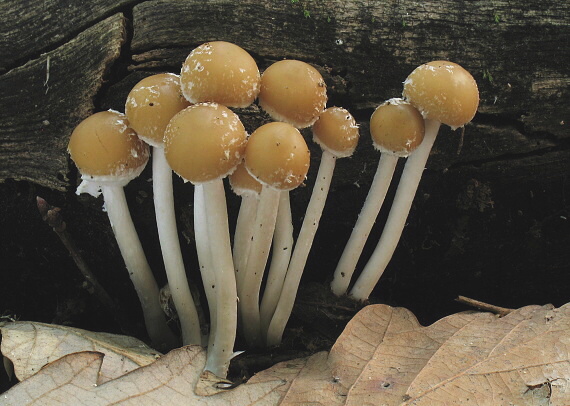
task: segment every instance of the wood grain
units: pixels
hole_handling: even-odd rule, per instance
[[[64,190],[69,186],[68,175],[68,160],[66,149],[70,133],[78,123],[95,109],[94,101],[110,66],[119,56],[121,47],[125,40],[125,20],[121,14],[116,14],[88,29],[64,45],[0,76],[0,121],[2,125],[0,132],[0,159],[3,163],[0,169],[0,179],[28,180],[55,189]]]
[[[133,0],[107,0],[85,1],[53,0],[32,1],[12,0],[3,0],[0,16],[0,25],[2,32],[0,39],[0,73],[23,64],[70,41],[79,34],[97,23],[135,3]]]

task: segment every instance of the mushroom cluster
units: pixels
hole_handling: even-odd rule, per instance
[[[158,301],[158,287],[132,223],[122,187],[142,172],[152,152],[153,193],[159,237],[167,279],[180,325],[181,343],[208,346],[206,369],[220,377],[226,377],[238,330],[250,348],[280,344],[323,211],[337,158],[350,157],[357,145],[360,131],[353,116],[343,107],[327,107],[326,83],[317,69],[299,60],[282,60],[271,65],[261,74],[253,57],[239,45],[216,40],[196,47],[183,63],[180,74],[156,74],[143,79],[128,93],[124,114],[114,111],[97,112],[76,126],[69,143],[69,153],[83,175],[77,193],[103,194],[111,225],[142,306],[149,339],[159,348],[172,348],[180,343],[168,326]],[[467,123],[476,112],[478,97],[475,83],[459,65],[440,61],[420,66],[405,82],[403,99],[392,99],[379,106],[370,119],[374,146],[382,152],[378,170],[360,216],[330,285],[337,296],[346,293],[366,239],[382,204],[399,157],[409,156],[385,229],[374,254],[349,293],[354,299],[366,300],[395,249],[419,179],[440,122],[456,127]],[[173,172],[194,187],[193,211],[196,252],[209,312],[209,329],[201,325],[186,274],[176,223],[172,179]],[[289,192],[306,181],[311,153],[300,129],[309,128],[322,151],[318,172],[298,237],[294,239]],[[250,106],[255,100],[271,120],[248,134],[236,110]],[[228,218],[224,182],[225,176],[242,202],[237,219]],[[230,235],[230,222],[235,220],[235,235]]]
[[[434,61],[418,66],[404,82],[403,99],[392,99],[382,105],[376,110],[371,119],[371,131],[376,146],[383,151],[383,155],[387,153],[402,156],[409,156],[404,167],[389,214],[379,241],[372,255],[349,292],[349,296],[356,300],[367,300],[374,287],[382,275],[392,257],[401,235],[426,163],[442,122],[454,129],[464,126],[474,118],[479,102],[479,94],[477,85],[471,74],[458,64],[447,61]],[[355,228],[335,273],[331,288],[336,295],[345,294],[356,262],[347,258],[356,257],[356,261],[368,234],[371,226],[366,227],[365,231]],[[375,197],[369,193],[361,214],[366,212],[368,200]],[[390,179],[380,183],[389,183],[393,172],[393,168],[385,170]],[[377,208],[379,210],[383,200],[381,194]],[[391,147],[381,147],[386,140]],[[353,237],[359,242],[351,246]]]

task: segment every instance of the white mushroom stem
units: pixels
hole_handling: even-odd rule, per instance
[[[159,298],[159,289],[146,258],[131,217],[122,186],[104,184],[100,186],[104,197],[106,210],[114,233],[130,277],[141,303],[146,328],[153,345],[159,348],[173,348],[177,346],[178,340],[168,327],[166,323],[165,315],[160,305]]]
[[[373,253],[349,294],[352,298],[362,301],[367,299],[382,275],[395,250],[401,235],[425,166],[440,126],[440,122],[427,119],[425,123],[425,135],[422,142],[408,158],[401,176],[393,203],[390,212],[379,241]]]
[[[155,210],[160,244],[167,277],[173,300],[178,316],[181,328],[183,345],[196,344],[201,345],[201,333],[198,315],[189,287],[181,252],[176,223],[174,205],[172,182],[172,172],[168,164],[162,147],[153,147],[153,186]]]
[[[336,161],[336,157],[330,152],[323,150],[318,172],[314,187],[298,237],[295,246],[283,285],[279,300],[269,326],[267,333],[267,346],[278,345],[281,341],[282,335],[293,308],[296,295],[301,278],[319,223],[324,207],[329,189]]]
[[[213,340],[215,336],[216,320],[217,309],[216,284],[214,269],[212,263],[212,255],[210,250],[207,220],[206,207],[204,203],[204,194],[203,185],[198,184],[194,186],[194,204],[193,208],[194,224],[194,232],[198,261],[209,310],[210,318],[209,341],[209,345],[213,344]]]
[[[261,331],[259,301],[261,283],[268,257],[275,228],[277,214],[281,191],[264,185],[260,194],[260,198],[256,217],[254,233],[247,265],[245,276],[239,294],[239,308],[242,324],[242,330],[247,343],[252,347],[258,347],[263,345]]]
[[[228,223],[227,209],[223,181],[219,179],[203,184],[204,200],[206,209],[209,241],[213,270],[215,275],[216,306],[215,335],[208,350],[205,370],[210,371],[219,377],[225,378],[233,352],[237,326],[237,294]]]
[[[346,294],[352,277],[368,237],[380,211],[393,176],[398,159],[398,157],[388,153],[382,152],[377,169],[369,191],[355,225],[335,270],[331,285],[331,289],[334,294],[338,296]]]
[[[293,238],[293,228],[289,192],[285,191],[281,193],[272,247],[272,258],[262,299],[260,309],[261,326],[262,334],[265,336],[277,305],[291,256],[294,241]]]
[[[242,198],[236,224],[234,236],[233,255],[234,263],[236,270],[236,280],[238,291],[239,292],[244,279],[247,266],[248,257],[250,250],[259,199],[259,195],[255,192],[242,194]]]

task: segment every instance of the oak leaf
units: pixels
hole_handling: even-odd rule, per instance
[[[193,393],[206,362],[205,351],[199,346],[187,346],[172,351],[151,364],[132,371],[120,377],[100,385],[96,384],[104,354],[96,352],[83,352],[69,354],[47,365],[34,375],[14,387],[0,396],[0,405],[15,405],[86,405],[93,406],[114,404],[129,405],[250,405],[277,404],[279,395],[273,389],[285,383],[280,379],[257,384],[247,384],[210,396],[200,396]]]
[[[120,376],[141,366],[147,365],[155,361],[160,354],[138,339],[126,336],[106,333],[98,333],[71,327],[32,322],[14,322],[4,324],[0,329],[2,337],[1,353],[13,363],[16,377],[21,381],[36,373],[41,367],[62,357],[67,354],[84,351],[104,352],[105,356],[97,383],[102,383]]]
[[[464,312],[446,317],[427,327],[421,326],[411,312],[405,309],[373,304],[363,309],[351,320],[327,356],[318,353],[305,362],[305,369],[291,383],[280,405],[314,404],[319,405],[529,405],[570,405],[570,304],[554,310],[551,306],[526,306],[501,318],[489,313]],[[279,376],[283,366],[279,364],[255,377],[250,382],[268,373]]]

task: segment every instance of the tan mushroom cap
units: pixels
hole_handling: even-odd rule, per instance
[[[72,159],[83,175],[95,177],[121,177],[129,180],[138,175],[149,159],[149,148],[147,144],[140,140],[134,130],[129,127],[126,116],[116,111],[109,110],[93,114],[81,122],[73,131],[69,142],[68,149]]]
[[[479,94],[477,84],[469,72],[456,63],[445,61],[433,61],[417,67],[404,82],[403,96],[419,110],[425,118],[436,120],[453,128],[460,127],[471,121],[475,114],[479,103]]]
[[[353,154],[359,139],[359,129],[353,116],[346,109],[338,107],[329,107],[321,114],[313,125],[312,130],[315,141],[324,149],[338,157],[347,157]]]
[[[259,95],[259,105],[275,120],[286,122],[298,128],[304,128],[312,125],[325,108],[327,100],[326,85],[320,73],[310,65],[304,62],[296,60],[283,60],[273,64],[266,69],[261,78],[261,89]]]
[[[260,85],[260,74],[256,62],[247,51],[232,43],[221,41],[214,41],[202,44],[191,52],[183,64],[181,72],[181,83],[183,94],[191,103],[206,102],[216,102],[231,107],[246,107],[253,103],[259,93]]]
[[[247,137],[245,129],[238,116],[226,107],[216,103],[199,103],[186,108],[174,116],[167,127],[165,134],[165,156],[173,171],[186,180],[195,183],[202,183],[225,177],[233,171],[243,158]]]
[[[246,147],[245,162],[246,167],[250,174],[264,184],[279,190],[292,190],[301,184],[305,178],[309,167],[310,153],[304,139],[298,130],[289,124],[281,122],[273,122],[261,126],[251,134]]]
[[[144,141],[154,146],[163,146],[164,133],[167,125],[170,120],[176,113],[189,106],[189,102],[182,95],[179,76],[171,73],[163,73],[150,76],[143,79],[136,84],[130,92],[125,103],[125,114],[129,120],[129,124]]]
[[[424,136],[424,119],[417,109],[408,102],[401,99],[397,98],[388,100],[377,108],[372,115],[370,121],[370,131],[373,141],[374,147],[384,153],[395,155],[399,157],[406,157],[416,148],[421,144]]]
[[[247,170],[243,161],[237,167],[233,173],[229,175],[229,182],[232,189],[238,196],[246,195],[247,194],[258,195],[261,193],[262,185],[259,181],[252,176]]]

